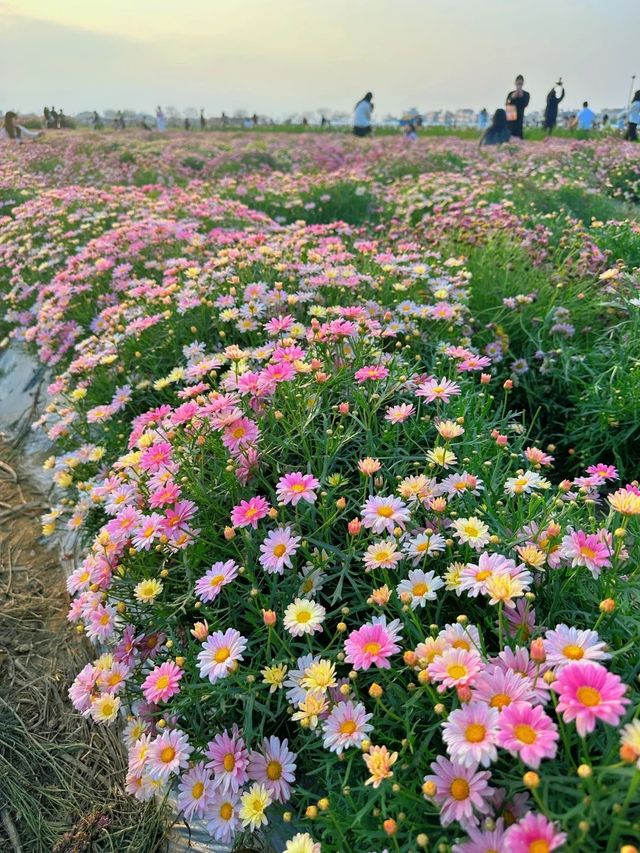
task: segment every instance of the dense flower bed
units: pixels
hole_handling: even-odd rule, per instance
[[[80,135],[47,143],[66,180],[95,179],[100,186],[47,189],[44,177],[22,188],[31,196],[0,222],[0,266],[6,274],[6,324],[55,374],[40,425],[57,446],[48,462],[60,499],[44,519],[44,533],[77,528],[86,542],[86,557],[69,579],[70,618],[96,645],[96,660],[82,670],[69,693],[78,711],[104,725],[126,719],[130,793],[143,801],[176,786],[186,819],[204,818],[214,839],[260,843],[273,820],[292,824],[288,851],[416,850],[490,851],[617,850],[638,836],[640,764],[638,517],[640,493],[632,463],[638,431],[638,227],[632,210],[602,198],[622,168],[632,169],[628,147],[608,143],[522,147],[483,159],[469,144],[449,140],[410,147],[393,139],[359,147],[350,139],[230,138],[211,134],[205,142],[176,135],[168,141],[126,140],[138,169],[156,173],[149,186],[124,186],[130,158],[104,156],[106,141]],[[22,177],[41,150],[23,146],[2,169]],[[601,220],[583,215],[591,202],[605,206]],[[593,381],[612,368],[611,382]]]

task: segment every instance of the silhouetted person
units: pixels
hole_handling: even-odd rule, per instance
[[[478,128],[483,131],[487,129],[489,122],[488,112],[486,108],[483,108],[478,115]]]
[[[495,111],[491,124],[485,131],[480,140],[480,146],[499,145],[509,141],[511,137],[511,133],[508,124],[506,111],[500,108]]]
[[[636,90],[633,97],[632,102],[629,109],[627,129],[625,135],[625,139],[629,141],[638,141],[637,127],[640,122],[640,90]]]
[[[310,125],[309,124],[307,117],[303,117],[302,124],[303,127],[306,128]]]
[[[323,115],[321,118],[321,127],[324,127],[328,125],[329,123],[327,118]]]
[[[199,122],[200,120],[200,126],[201,130],[205,130],[206,128],[206,120],[204,115],[204,111],[202,108],[200,112],[200,117]]]
[[[221,119],[223,127],[227,127],[229,119],[225,112],[223,110],[221,117]]]
[[[55,108],[52,105],[50,116],[51,114],[51,118],[52,128],[57,129],[59,126],[59,115]]]
[[[48,128],[50,127],[51,117],[50,112],[47,106],[45,106],[43,110],[44,123],[44,127]]]
[[[92,123],[94,130],[102,129],[102,122],[100,117],[96,110],[95,112],[94,110],[92,118]]]
[[[546,103],[544,121],[544,126],[549,136],[551,135],[557,123],[558,111],[559,103],[565,98],[565,90],[560,79],[556,85],[549,92],[547,96]],[[561,88],[561,93],[559,97],[556,93],[556,86]]]
[[[256,113],[254,113],[251,120],[252,120],[253,126],[257,126],[258,124],[258,117]]]
[[[607,128],[609,124],[609,117],[607,113],[605,113],[602,117],[602,128],[603,130]]]
[[[35,139],[42,135],[42,131],[33,132],[18,123],[18,117],[16,113],[12,111],[6,111],[2,124],[0,127],[0,140],[14,141],[21,144],[25,139]]]
[[[373,96],[371,92],[367,92],[363,98],[356,103],[353,114],[353,135],[360,137],[365,137],[370,135],[372,130],[371,125],[371,115],[374,107],[372,101]]]
[[[158,131],[164,131],[166,128],[166,118],[160,106],[158,106],[156,110],[156,127]]]
[[[586,131],[592,131],[596,117],[596,115],[589,107],[588,101],[584,101],[582,107],[577,116],[577,126],[579,130]]]
[[[530,94],[523,89],[524,79],[522,75],[518,75],[515,79],[515,89],[508,93],[506,100],[506,109],[508,125],[511,135],[523,139],[523,132],[524,112],[529,103],[530,98]]]
[[[188,117],[185,117],[184,122],[184,127],[185,131],[189,131],[191,127],[191,125],[190,121]]]

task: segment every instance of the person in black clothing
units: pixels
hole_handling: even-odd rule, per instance
[[[565,96],[565,90],[560,79],[556,85],[549,92],[547,96],[544,121],[544,126],[547,131],[547,135],[550,136],[557,122],[558,110],[558,106]],[[560,96],[556,96],[556,86],[562,89]]]
[[[205,130],[206,128],[206,119],[204,115],[204,109],[201,109],[200,114],[200,126],[201,130]]]
[[[497,145],[510,141],[511,135],[508,125],[506,113],[504,109],[500,108],[495,111],[491,124],[483,134],[480,140],[480,146]]]
[[[523,139],[523,128],[524,112],[529,103],[530,98],[530,94],[523,89],[524,79],[522,75],[518,75],[515,80],[515,89],[508,93],[506,100],[508,125],[511,135]]]

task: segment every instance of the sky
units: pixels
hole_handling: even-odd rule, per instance
[[[63,107],[68,115],[87,109],[128,108],[152,112],[156,105],[203,108],[208,116],[239,109],[280,118],[315,110],[348,110],[368,90],[373,91],[377,115],[398,114],[413,105],[422,110],[465,107],[494,109],[502,104],[516,74],[523,73],[533,109],[542,109],[547,91],[561,74],[567,86],[566,107],[573,108],[587,99],[595,109],[625,105],[632,74],[637,73],[640,88],[640,0],[178,0],[0,0],[0,110],[39,111],[45,103]]]

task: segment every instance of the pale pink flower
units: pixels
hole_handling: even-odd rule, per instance
[[[353,746],[358,747],[374,728],[368,721],[372,718],[373,714],[367,713],[364,705],[347,700],[336,704],[323,724],[323,744],[325,748],[340,755],[346,749]]]
[[[387,421],[394,424],[400,423],[412,416],[415,412],[415,407],[411,404],[401,404],[388,407],[384,416]]]
[[[237,668],[237,662],[243,660],[242,652],[246,649],[247,641],[236,629],[228,629],[224,633],[220,631],[213,632],[202,645],[202,650],[197,657],[197,664],[201,677],[207,677],[213,683],[222,678],[226,677]]]
[[[180,769],[188,767],[189,763],[188,759],[192,751],[187,734],[176,729],[164,731],[164,732],[149,745],[146,764],[150,776],[156,780],[165,782],[172,773],[178,773]]]
[[[224,562],[219,561],[213,564],[203,577],[198,579],[195,585],[195,593],[202,600],[206,602],[213,601],[218,595],[223,587],[233,581],[238,576],[238,565],[232,560],[228,560]]]
[[[506,848],[504,845],[505,831],[503,818],[499,818],[495,823],[494,829],[483,829],[472,826],[467,826],[468,839],[460,843],[452,845],[452,853],[498,853],[498,851],[506,853]]]
[[[471,702],[461,708],[453,710],[443,725],[443,738],[452,761],[468,767],[480,764],[486,768],[497,759],[496,739],[499,714],[497,710],[482,702]]]
[[[427,403],[433,402],[435,400],[441,400],[445,403],[449,403],[451,396],[460,395],[461,390],[459,385],[445,378],[439,380],[436,378],[430,378],[419,385],[416,391],[416,396],[425,398]]]
[[[383,379],[389,375],[389,369],[382,365],[369,365],[361,368],[355,372],[354,376],[357,382],[361,384],[368,380],[373,380],[375,381]]]
[[[431,782],[437,787],[432,799],[440,808],[440,821],[444,827],[457,820],[465,829],[477,823],[477,814],[487,814],[490,810],[490,800],[495,790],[489,787],[490,771],[478,771],[477,766],[465,767],[450,761],[443,756],[439,756],[431,765],[432,775],[424,776],[424,782]]]
[[[292,535],[291,528],[288,526],[283,528],[281,527],[269,533],[260,546],[261,555],[258,560],[265,570],[270,573],[284,574],[284,567],[292,568],[292,558],[296,553],[301,537]]]
[[[404,530],[406,523],[410,518],[410,512],[404,503],[399,498],[371,496],[361,508],[362,521],[364,525],[375,533],[380,534],[385,530],[389,533],[393,533],[395,527],[399,527]]]
[[[208,743],[207,747],[206,756],[210,759],[206,766],[214,772],[213,786],[224,792],[231,792],[235,793],[250,779],[247,770],[249,759],[249,753],[235,723],[230,734],[225,730]]]
[[[260,752],[252,751],[249,756],[248,774],[251,780],[263,784],[271,795],[274,801],[287,802],[291,795],[291,785],[295,780],[296,754],[289,750],[287,740],[280,741],[277,737],[264,738]]]
[[[208,799],[205,817],[209,833],[219,842],[230,843],[240,828],[239,811],[239,797],[237,792],[225,792],[221,789],[215,791]]]
[[[606,644],[600,640],[597,632],[590,630],[581,630],[575,627],[564,624],[558,624],[554,630],[549,630],[545,633],[544,644],[546,659],[549,666],[559,668],[579,660],[592,661],[601,661],[611,657],[605,650]]]
[[[587,567],[595,579],[599,576],[602,568],[610,567],[611,548],[602,540],[599,534],[588,534],[581,530],[569,532],[562,540],[560,553],[563,558],[571,561],[571,567],[582,566]]]
[[[185,820],[190,820],[194,817],[203,818],[211,789],[211,777],[209,771],[205,768],[204,763],[200,762],[181,776],[178,791],[178,809],[183,813]]]
[[[527,677],[509,669],[502,669],[496,666],[489,666],[479,675],[472,688],[472,696],[474,701],[483,702],[491,707],[501,711],[513,703],[521,701],[531,702],[534,697],[530,681]]]
[[[436,599],[436,592],[439,588],[443,587],[444,583],[433,571],[426,572],[421,569],[414,569],[409,571],[408,577],[400,582],[396,588],[396,592],[402,601],[404,595],[410,596],[410,605],[413,610],[419,607],[424,607],[428,600],[432,601]]]
[[[363,561],[368,571],[380,568],[396,569],[398,564],[402,561],[403,557],[402,553],[398,551],[396,541],[392,539],[388,539],[373,543],[367,549],[363,558]]]
[[[428,673],[434,681],[438,682],[438,692],[443,692],[448,688],[464,687],[472,685],[483,666],[482,660],[477,652],[456,648],[449,648],[431,662],[428,667]]]

